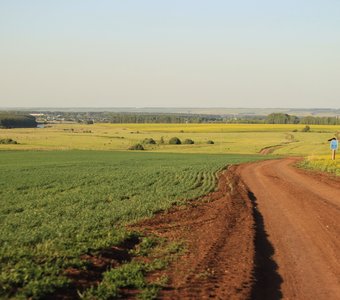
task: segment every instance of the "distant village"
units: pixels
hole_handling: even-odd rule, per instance
[[[309,115],[299,116],[278,112],[279,113],[261,114],[260,115],[243,113],[231,114],[203,114],[181,113],[170,113],[122,112],[47,112],[31,113],[36,119],[38,123],[82,123],[86,124],[101,123],[222,123],[267,124],[296,124],[319,125],[340,125],[340,110],[339,113],[334,115],[322,116]]]

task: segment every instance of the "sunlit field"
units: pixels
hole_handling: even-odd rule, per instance
[[[65,274],[68,269],[85,270],[90,266],[81,257],[85,254],[97,255],[102,249],[119,244],[131,235],[123,226],[151,216],[159,211],[166,210],[172,206],[206,194],[216,187],[216,173],[227,165],[270,158],[274,156],[257,155],[265,148],[271,149],[270,153],[277,157],[288,155],[305,156],[306,160],[301,163],[302,167],[330,172],[339,175],[339,159],[330,162],[329,139],[340,131],[340,126],[311,126],[311,132],[303,132],[304,125],[288,125],[170,124],[56,124],[45,128],[23,129],[0,129],[0,139],[14,139],[19,144],[0,144],[0,189],[0,298],[26,298],[41,299],[53,292],[70,287],[71,281]],[[136,289],[148,291],[150,287],[143,278],[151,267],[137,261],[117,269],[109,269],[103,273],[108,279],[115,271],[122,277],[128,267],[141,280],[128,284]],[[109,297],[117,297],[126,282],[119,286],[116,281],[109,284],[109,291],[100,285],[92,289],[83,289],[84,299],[101,299],[101,292]],[[193,140],[195,144],[169,145],[168,140],[173,137]],[[129,146],[142,142],[145,151],[128,151]],[[143,142],[147,138],[153,138],[157,144],[147,144]]]
[[[305,125],[230,124],[96,124],[92,125],[74,124],[58,124],[45,128],[0,130],[0,138],[11,138],[17,141],[19,145],[0,145],[0,150],[67,150],[71,149],[94,150],[126,150],[130,146],[137,143],[142,143],[145,138],[152,138],[157,141],[157,145],[144,145],[145,151],[162,152],[191,153],[235,153],[250,154],[259,153],[264,147],[279,146],[273,154],[306,156],[315,155],[326,155],[329,151],[327,140],[340,130],[340,126],[311,125],[311,132],[301,132]],[[183,140],[189,138],[195,141],[195,145],[167,145],[168,140],[175,136]],[[214,144],[207,144],[207,140],[213,140]],[[164,139],[164,145],[159,142]]]
[[[0,298],[19,299],[42,299],[59,288],[69,288],[71,281],[65,274],[65,270],[72,268],[78,271],[92,267],[86,260],[82,259],[82,254],[99,255],[98,251],[120,244],[131,235],[123,225],[150,217],[158,211],[169,209],[172,205],[185,203],[187,199],[192,199],[206,194],[215,189],[218,171],[231,164],[264,159],[264,156],[246,155],[222,155],[142,153],[95,151],[3,151],[0,156]],[[146,269],[150,270],[150,265],[139,263],[138,268],[139,283],[135,283],[129,278],[129,285],[135,288],[143,289],[147,288],[143,278]],[[108,299],[118,296],[118,288],[121,283],[113,282],[107,292],[109,298],[94,297],[96,290],[82,291],[91,295],[87,299]]]

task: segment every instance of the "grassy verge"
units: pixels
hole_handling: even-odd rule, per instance
[[[314,170],[331,173],[337,176],[340,176],[340,157],[336,158],[336,160],[332,160],[330,159],[330,155],[326,156],[325,155],[323,156],[312,156],[308,157],[299,164],[299,166],[308,169]]]

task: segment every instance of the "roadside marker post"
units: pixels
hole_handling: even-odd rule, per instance
[[[332,151],[332,160],[335,160],[336,151],[338,148],[338,140],[334,138],[330,140],[330,147]]]

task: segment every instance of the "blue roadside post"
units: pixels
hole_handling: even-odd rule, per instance
[[[334,138],[330,140],[330,148],[332,151],[332,160],[336,160],[335,159],[336,150],[338,150],[338,140],[335,138]]]

